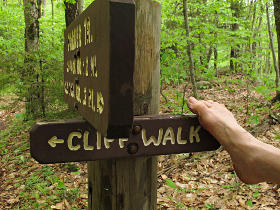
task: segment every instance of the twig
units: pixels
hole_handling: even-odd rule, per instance
[[[183,94],[183,98],[182,109],[181,114],[183,114],[185,102],[185,96],[186,94],[187,82],[184,87]]]
[[[279,123],[280,123],[280,118],[279,118],[273,114],[268,115],[273,119]]]

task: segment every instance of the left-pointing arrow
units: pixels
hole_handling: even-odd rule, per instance
[[[53,136],[48,142],[49,145],[54,148],[55,146],[56,148],[56,144],[59,143],[64,143],[64,139],[58,139],[57,136]]]

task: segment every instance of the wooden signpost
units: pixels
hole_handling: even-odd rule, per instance
[[[76,109],[88,122],[105,136],[112,138],[121,137],[128,137],[132,125],[133,115],[133,81],[135,46],[135,5],[133,0],[96,0],[79,16],[71,24],[65,31],[64,58],[64,90],[65,100],[71,107]]]
[[[209,133],[200,126],[197,117],[191,115],[187,116],[175,115],[153,115],[149,116],[134,117],[133,129],[130,138],[109,139],[103,136],[98,132],[86,121],[77,119],[69,120],[63,120],[56,122],[45,122],[37,123],[30,132],[31,152],[32,157],[40,163],[56,163],[63,162],[86,161],[105,159],[110,159],[157,155],[183,153],[214,150],[221,146]]]
[[[160,52],[160,4],[151,0],[96,0],[65,30],[64,69],[64,87],[65,101],[86,119],[61,120],[52,122],[37,122],[30,131],[30,155],[40,163],[54,163],[80,161],[88,161],[88,183],[89,209],[106,210],[110,209],[115,210],[123,209],[128,210],[156,210],[157,160],[156,155],[216,150],[220,144],[205,130],[200,126],[197,117],[193,115],[157,115],[159,110]]]

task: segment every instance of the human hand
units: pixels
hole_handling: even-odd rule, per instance
[[[198,100],[193,97],[190,97],[188,101],[188,106],[193,113],[198,114],[199,120],[201,125],[213,135],[222,145],[227,144],[226,139],[225,139],[227,134],[225,133],[227,128],[238,128],[240,127],[237,122],[233,115],[225,106],[225,105],[214,102],[211,100],[206,101],[202,100]]]

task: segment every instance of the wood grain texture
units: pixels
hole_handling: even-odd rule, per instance
[[[143,158],[131,158],[116,160],[111,160],[88,162],[89,203],[89,209],[102,210],[138,210],[142,209],[149,210],[156,210],[157,170],[157,157],[145,157]],[[150,0],[136,0],[136,45],[135,60],[134,87],[134,115],[155,114],[159,112],[159,93],[160,75],[159,71],[160,55],[160,5]]]

